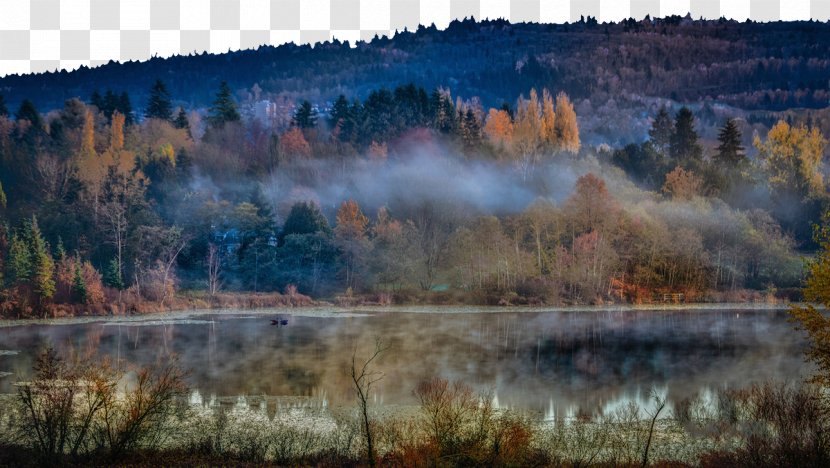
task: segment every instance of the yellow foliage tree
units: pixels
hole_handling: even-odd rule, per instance
[[[336,217],[337,225],[335,229],[335,233],[347,238],[356,238],[365,237],[365,233],[368,223],[368,219],[361,211],[356,201],[351,199],[343,202],[337,212]]]
[[[556,147],[557,143],[556,126],[555,128],[556,117],[553,99],[550,93],[546,88],[543,91],[541,128],[541,138],[545,146],[549,148]]]
[[[532,169],[538,157],[541,141],[542,120],[537,93],[535,89],[531,89],[529,100],[525,100],[522,96],[519,97],[516,116],[513,126],[513,147],[524,177],[527,177],[529,173]]]
[[[112,151],[120,151],[124,146],[124,134],[125,116],[117,111],[114,111],[112,117],[110,147]]]
[[[814,127],[808,129],[805,125],[791,126],[781,119],[769,130],[766,140],[762,142],[758,136],[754,139],[754,145],[758,150],[768,177],[768,183],[773,190],[779,192],[795,191],[799,195],[806,198],[815,197],[825,193],[823,177],[820,171],[823,153],[827,142],[818,128]]]
[[[824,214],[822,226],[815,226],[815,233],[814,237],[820,246],[820,250],[814,259],[807,261],[807,279],[803,291],[806,304],[802,306],[791,306],[790,313],[797,322],[802,330],[806,331],[810,340],[810,346],[806,353],[808,359],[817,365],[818,371],[810,380],[825,387],[830,386],[830,320],[816,306],[830,309],[830,211]]]
[[[164,143],[159,149],[160,159],[167,159],[171,166],[175,167],[176,164],[175,151],[173,147],[170,143]]]
[[[94,129],[95,125],[94,117],[90,109],[88,107],[85,112],[81,143],[80,154],[82,158],[91,157],[96,156],[95,145],[95,133]]]
[[[556,117],[554,125],[556,136],[556,142],[561,150],[573,153],[577,153],[580,148],[579,130],[576,115],[573,106],[568,97],[564,92],[559,92],[556,98]]]

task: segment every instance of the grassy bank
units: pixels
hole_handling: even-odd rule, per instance
[[[420,382],[412,391],[416,404],[413,408],[372,405],[372,384],[378,376],[370,360],[353,362],[355,406],[329,408],[326,404],[273,407],[264,400],[239,397],[233,404],[191,393],[184,384],[185,373],[171,363],[129,370],[110,367],[107,362],[64,362],[54,352],[46,351],[38,359],[32,381],[17,383],[18,393],[0,399],[0,466],[443,466],[714,466],[826,466],[830,461],[830,422],[825,391],[816,386],[773,383],[670,402],[655,392],[645,404],[632,403],[604,412],[584,408],[570,416],[547,419],[531,413],[497,407],[491,395],[476,393],[463,382],[434,378]]]

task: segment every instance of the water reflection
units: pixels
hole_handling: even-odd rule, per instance
[[[572,416],[580,409],[613,411],[630,401],[648,404],[649,392],[655,389],[673,401],[726,387],[740,387],[756,381],[801,379],[808,370],[802,359],[803,337],[791,327],[782,311],[729,311],[630,311],[518,313],[427,314],[394,312],[345,317],[292,317],[289,326],[270,326],[272,316],[207,316],[181,320],[19,326],[0,329],[0,349],[21,351],[0,355],[0,371],[14,374],[0,378],[0,394],[13,391],[12,383],[29,375],[35,350],[51,343],[63,353],[91,353],[124,364],[149,364],[176,356],[190,372],[189,383],[204,396],[299,396],[334,405],[351,404],[352,394],[346,371],[353,350],[367,355],[378,335],[390,346],[377,365],[386,374],[375,394],[377,404],[413,404],[412,390],[419,380],[434,376],[463,380],[481,392],[489,392],[499,407],[531,409],[550,419]]]

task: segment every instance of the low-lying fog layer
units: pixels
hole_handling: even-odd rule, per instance
[[[377,387],[376,402],[386,404],[412,404],[412,391],[420,380],[435,376],[463,380],[481,392],[491,392],[500,406],[533,410],[551,417],[573,411],[577,406],[591,412],[646,395],[653,387],[673,401],[723,387],[739,387],[766,380],[799,380],[810,370],[801,359],[805,341],[790,325],[783,310],[730,310],[712,311],[658,311],[532,312],[432,314],[395,312],[333,317],[256,314],[203,316],[180,321],[124,323],[81,323],[61,326],[35,325],[2,328],[0,346],[22,352],[0,357],[0,371],[14,373],[0,380],[0,393],[11,393],[13,383],[29,375],[35,351],[51,343],[67,357],[71,353],[98,353],[124,364],[146,364],[176,356],[190,373],[189,385],[204,395],[232,396],[247,395],[324,397],[330,405],[352,404],[353,394],[345,371],[355,348],[359,357],[369,354],[378,336],[388,347],[375,367],[386,374]],[[272,325],[271,318],[286,318],[288,325]]]

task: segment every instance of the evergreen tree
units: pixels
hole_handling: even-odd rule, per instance
[[[44,129],[44,124],[42,118],[32,102],[28,99],[24,99],[21,104],[15,116],[16,120],[27,120],[32,124],[32,128],[41,131]]]
[[[66,256],[66,251],[62,240],[59,236],[58,241],[56,248],[57,259],[60,261],[64,260]]]
[[[225,123],[232,122],[237,122],[241,120],[241,117],[234,102],[230,88],[226,81],[222,81],[219,90],[213,103],[209,110],[208,123],[214,128],[221,128]]]
[[[687,167],[696,165],[701,161],[702,155],[702,148],[699,142],[699,137],[694,128],[694,115],[687,107],[683,107],[677,113],[675,119],[675,124],[670,146],[671,156],[681,164]]]
[[[653,148],[664,155],[668,155],[674,132],[674,124],[667,110],[664,106],[659,111],[652,124],[652,127],[649,131],[650,140]]]
[[[111,121],[113,113],[118,110],[120,102],[118,97],[112,90],[108,89],[105,94],[103,102],[103,111],[108,121]]]
[[[172,117],[172,110],[170,96],[163,82],[158,78],[150,90],[150,95],[145,113],[145,118],[155,118],[169,121]]]
[[[125,125],[128,126],[132,125],[134,122],[133,112],[131,102],[128,94],[125,90],[120,96],[119,100],[119,104],[118,108],[119,112],[125,116]]]
[[[2,94],[0,94],[0,117],[5,117],[9,115],[9,112],[4,98]]]
[[[185,129],[188,135],[188,136],[192,137],[190,126],[187,116],[183,108],[181,106],[173,123],[174,127],[181,129]]]
[[[49,252],[48,245],[42,236],[36,217],[33,216],[29,228],[30,250],[32,270],[32,284],[34,292],[42,303],[50,299],[55,294],[54,266],[54,262]]]
[[[114,288],[118,290],[123,290],[125,286],[117,258],[113,258],[109,263],[104,273],[104,283],[108,286]]]
[[[336,129],[337,138],[341,141],[350,141],[353,134],[354,126],[354,122],[351,113],[351,108],[344,95],[341,94],[333,106],[329,122],[332,129],[334,132]]]
[[[331,229],[328,222],[321,212],[316,204],[312,202],[298,202],[293,205],[289,214],[285,222],[280,236],[282,241],[286,236],[294,234],[311,234],[321,232],[327,235],[331,233]]]
[[[176,155],[175,161],[175,165],[177,177],[182,178],[188,178],[192,174],[193,160],[189,153],[183,147]]]
[[[717,152],[714,157],[718,163],[733,168],[739,165],[746,157],[743,146],[741,146],[741,133],[736,123],[735,119],[728,119],[723,127],[719,130],[718,140],[720,144],[717,148]]]
[[[388,140],[389,136],[396,132],[395,117],[395,105],[392,93],[388,89],[383,89],[372,91],[367,98],[363,106],[365,111],[366,125],[364,137],[366,137],[367,142],[383,142]]]
[[[31,257],[28,245],[23,237],[17,233],[13,233],[10,240],[7,264],[7,281],[11,284],[22,284],[28,281],[32,273],[32,266]]]
[[[439,89],[437,87],[433,92],[430,99],[430,110],[432,125],[433,127],[443,133],[452,133],[455,129],[455,112],[454,105],[450,96]]]
[[[104,106],[102,97],[97,89],[95,90],[94,90],[90,97],[90,103],[96,107],[97,107],[99,111],[102,111]]]
[[[309,101],[305,100],[296,110],[292,120],[292,124],[302,129],[315,128],[317,121],[317,113],[314,109]]]
[[[477,118],[471,109],[467,109],[467,110],[463,117],[462,124],[462,137],[466,148],[477,148],[481,142],[481,125]]]
[[[79,258],[76,258],[74,272],[72,291],[74,302],[84,304],[88,303],[88,293],[85,280],[82,274],[81,263]]]

